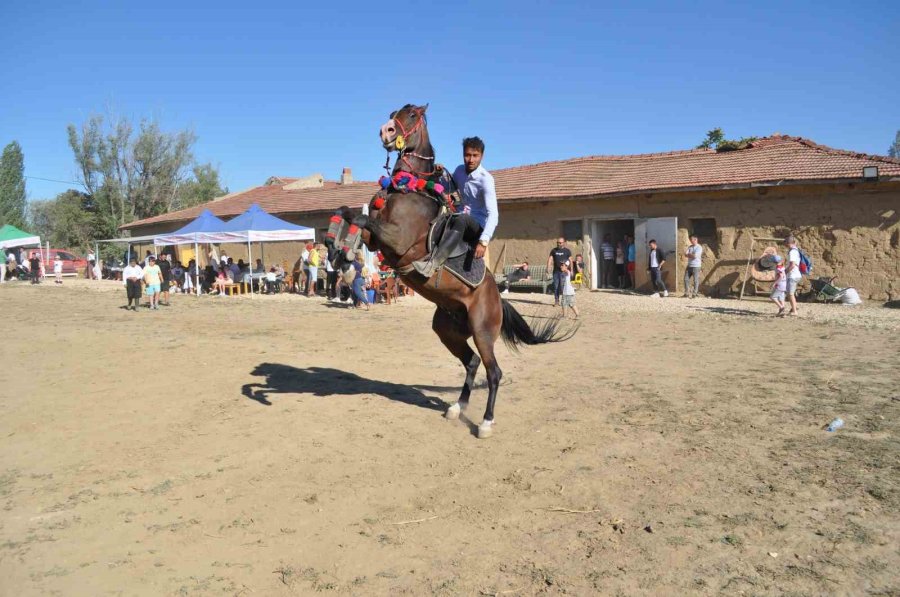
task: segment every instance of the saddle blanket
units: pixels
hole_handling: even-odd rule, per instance
[[[468,252],[461,255],[449,258],[444,264],[443,268],[467,285],[473,288],[477,287],[484,281],[486,270],[484,259],[473,259],[472,253]]]

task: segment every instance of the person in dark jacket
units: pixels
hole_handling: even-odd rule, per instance
[[[658,248],[656,240],[652,238],[649,242],[648,272],[649,271],[654,292],[653,297],[659,297],[661,292],[664,297],[668,297],[668,292],[662,279],[661,270],[665,260],[664,254],[662,250]]]

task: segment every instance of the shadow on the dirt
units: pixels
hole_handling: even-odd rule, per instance
[[[261,363],[252,371],[252,375],[265,378],[265,382],[245,384],[242,388],[242,395],[263,405],[270,405],[269,396],[273,394],[311,394],[322,397],[346,395],[376,394],[389,399],[432,410],[443,411],[450,405],[438,397],[425,395],[425,392],[442,392],[457,391],[459,387],[405,385],[369,379],[339,369],[318,367],[299,368],[287,365],[272,363]]]
[[[775,313],[763,313],[750,310],[726,307],[701,307],[689,306],[689,309],[697,311],[720,314],[727,315],[747,316],[756,317],[772,317]]]

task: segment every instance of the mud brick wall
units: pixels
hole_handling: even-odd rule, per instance
[[[537,264],[545,263],[550,249],[562,231],[561,220],[582,219],[584,239],[570,244],[573,254],[583,253],[588,262],[591,249],[590,220],[597,218],[631,218],[678,217],[679,246],[687,246],[692,218],[714,218],[716,225],[715,238],[701,238],[704,249],[701,292],[713,296],[727,296],[739,293],[752,237],[783,237],[792,231],[814,262],[813,276],[837,276],[836,285],[856,287],[863,298],[879,301],[900,299],[900,182],[864,183],[852,183],[779,186],[710,191],[690,191],[675,193],[649,193],[619,197],[522,203],[500,202],[500,224],[491,247],[493,260],[512,263],[524,260]],[[683,264],[679,259],[675,275],[668,278],[681,292]],[[769,243],[757,243],[757,254]]]

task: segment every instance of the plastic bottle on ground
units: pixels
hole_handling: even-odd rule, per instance
[[[827,426],[826,430],[829,432],[833,432],[843,427],[845,422],[840,418],[836,418]]]

